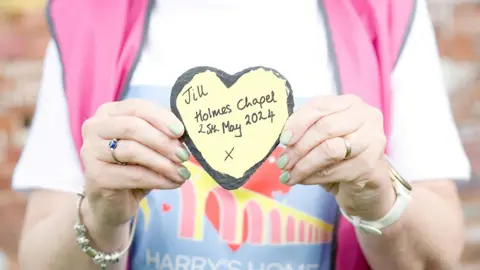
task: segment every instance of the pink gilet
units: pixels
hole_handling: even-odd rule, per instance
[[[81,127],[83,122],[94,114],[97,108],[104,103],[120,99],[138,61],[148,27],[149,16],[156,0],[50,0],[47,10],[51,33],[57,44],[63,68],[63,80],[68,106],[72,137],[78,150],[82,144]],[[319,8],[323,15],[326,26],[331,63],[335,70],[335,77],[337,88],[340,93],[357,95],[383,112],[385,121],[384,125],[387,135],[390,128],[391,82],[390,76],[401,52],[413,20],[416,0],[319,0]],[[341,217],[337,231],[336,270],[366,270],[370,269],[357,240],[354,227]]]

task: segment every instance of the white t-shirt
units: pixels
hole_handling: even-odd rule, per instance
[[[294,87],[296,96],[307,96],[312,93],[327,95],[336,93],[329,62],[323,23],[315,1],[311,0],[300,3],[289,1],[219,1],[213,0],[193,1],[185,0],[179,1],[167,0],[158,5],[151,18],[148,41],[132,80],[131,85],[144,85],[171,86],[179,75],[191,67],[206,64],[234,73],[247,67],[260,65],[274,67],[285,75]],[[433,30],[427,11],[425,1],[419,1],[418,7],[411,31],[396,68],[392,74],[393,92],[392,132],[390,138],[389,156],[398,169],[408,180],[465,179],[470,178],[470,167],[453,120],[443,79]],[[39,93],[36,112],[26,145],[14,175],[13,185],[17,188],[48,188],[76,192],[82,185],[82,174],[69,130],[67,110],[62,83],[61,68],[55,43],[49,42],[44,65],[44,75]],[[269,23],[262,23],[267,12]],[[271,5],[275,5],[275,12],[269,12]]]
[[[265,66],[274,68],[282,73],[291,83],[298,106],[314,95],[333,95],[336,91],[328,56],[325,29],[316,0],[295,1],[291,0],[234,0],[230,1],[212,0],[162,0],[156,7],[151,17],[148,39],[133,77],[127,97],[138,97],[156,100],[160,105],[169,106],[169,90],[180,74],[194,66],[213,66],[232,74],[251,66]],[[425,0],[419,0],[411,31],[392,76],[393,100],[392,127],[389,145],[389,155],[397,170],[407,179],[413,181],[426,181],[444,179],[466,180],[470,178],[470,167],[452,117],[447,94],[442,78],[441,65],[437,51],[433,28],[429,19]],[[16,189],[35,189],[39,188],[73,192],[79,191],[83,184],[83,175],[69,129],[68,112],[62,85],[61,67],[56,46],[53,42],[48,46],[44,67],[44,75],[37,105],[36,113],[25,148],[14,174],[13,184]],[[156,264],[170,254],[178,259],[179,254],[201,256],[171,251],[172,246],[155,249],[147,245],[147,252],[142,251],[144,265]],[[232,258],[244,266],[244,261],[224,251],[214,250],[221,257],[212,259]],[[152,201],[158,201],[171,197],[171,193],[153,192]],[[319,212],[318,208],[288,205],[306,212]],[[248,252],[242,256],[252,258],[258,253],[239,248],[238,252]],[[293,187],[290,193],[308,192],[307,187]],[[326,217],[319,214],[321,220],[332,224],[333,216]],[[310,196],[321,198],[319,188]],[[159,217],[156,226],[168,225]],[[281,203],[295,201],[287,197],[282,197]],[[277,251],[291,254],[298,249]],[[248,262],[260,263],[262,258]],[[206,258],[213,258],[208,254],[202,254]],[[171,231],[172,235],[178,235],[177,231]],[[263,250],[259,254],[267,257]],[[167,205],[177,205],[172,201]],[[137,249],[146,248],[138,245]]]

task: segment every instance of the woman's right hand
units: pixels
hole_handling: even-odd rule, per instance
[[[190,176],[188,169],[181,164],[189,159],[190,154],[179,139],[184,134],[184,127],[172,112],[146,100],[134,99],[128,99],[123,101],[107,103],[101,106],[93,117],[87,120],[82,127],[83,143],[81,154],[85,172],[85,194],[90,214],[93,218],[95,225],[102,226],[115,227],[125,224],[134,216],[143,197],[152,189],[174,189],[180,187]],[[118,160],[128,165],[121,165],[115,162],[109,147],[109,142],[113,139],[118,139],[115,155]]]

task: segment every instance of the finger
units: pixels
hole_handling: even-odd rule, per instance
[[[98,109],[97,114],[115,116],[134,116],[142,119],[149,123],[154,127],[162,132],[171,138],[180,138],[183,134],[185,130],[183,125],[177,117],[169,110],[149,101],[141,99],[128,99],[123,101],[107,103],[103,105]]]
[[[360,98],[348,95],[344,96],[328,96],[316,98],[305,106],[301,108],[291,115],[287,121],[280,139],[281,143],[288,146],[295,144],[312,125],[320,119],[329,115],[346,110],[353,106]]]
[[[320,184],[321,187],[326,191],[334,195],[334,196],[337,195],[337,194],[339,190],[339,184],[337,183],[330,183],[328,184]],[[309,179],[308,177],[307,179]]]
[[[144,190],[159,189],[174,189],[180,187],[182,183],[175,182],[153,171],[139,165],[131,165],[125,166],[109,163],[97,162],[102,164],[96,164],[96,166],[100,166],[102,167],[92,170],[87,170],[87,177],[94,179],[96,179],[95,185],[101,188],[106,189],[124,190],[125,189],[140,189]],[[90,175],[89,171],[97,173],[94,175]]]
[[[182,143],[177,139],[169,137],[155,128],[147,122],[140,118],[132,116],[118,116],[114,117],[107,117],[103,119],[91,120],[92,122],[85,125],[93,125],[90,127],[85,127],[95,130],[100,137],[104,139],[110,140],[115,138],[121,140],[131,140],[136,141],[152,149],[173,161],[178,163],[187,161],[190,157],[190,154]],[[108,150],[108,142],[105,146],[97,146]]]
[[[310,176],[305,178],[301,183],[306,185],[321,184],[321,185],[338,183],[341,182],[349,182],[364,178],[368,178],[369,175],[379,163],[379,161],[383,156],[383,152],[380,144],[374,144],[359,155],[355,157],[323,168],[315,172]]]
[[[298,162],[294,164],[290,172],[290,179],[287,184],[296,184],[301,182],[312,174],[332,165],[344,160],[347,153],[347,146],[344,138],[337,137],[325,141],[316,147],[306,155],[298,160]],[[369,141],[368,137],[362,136],[361,133],[353,133],[345,137],[350,144],[351,151],[349,158],[357,156],[361,153],[368,147]]]
[[[277,165],[280,169],[289,170],[303,157],[309,153],[313,149],[325,141],[337,137],[342,137],[355,132],[364,124],[364,117],[356,110],[349,109],[324,117],[320,119],[306,131],[299,141],[292,145],[287,147],[282,155],[277,161]]]
[[[179,183],[182,183],[190,177],[190,173],[183,165],[179,165],[144,145],[132,140],[121,140],[117,142],[117,146],[113,151],[118,161],[130,164],[140,165],[162,175],[167,178]],[[96,147],[100,151],[95,151],[97,159],[105,162],[116,163],[110,148],[108,148],[109,141],[105,140],[101,140]]]
[[[354,180],[365,172],[367,168],[359,166],[363,162],[358,157],[356,158],[328,166],[314,173],[300,182],[305,185],[310,185],[319,184],[323,186],[332,186],[336,183],[353,181]]]

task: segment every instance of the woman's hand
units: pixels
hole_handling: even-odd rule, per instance
[[[376,220],[386,214],[392,208],[395,198],[393,187],[389,177],[388,163],[384,159],[384,153],[386,145],[386,137],[384,133],[382,113],[377,109],[368,105],[355,95],[319,97],[294,113],[287,122],[280,140],[287,148],[277,162],[277,166],[284,171],[280,178],[281,182],[291,185],[299,184],[308,185],[320,185],[325,189],[335,195],[339,206],[351,215],[359,216],[367,220]],[[348,148],[352,149],[349,154]]]
[[[134,216],[143,197],[152,189],[174,189],[180,187],[190,176],[190,172],[181,163],[189,159],[189,153],[179,140],[185,130],[182,123],[168,110],[145,100],[129,99],[124,101],[107,103],[100,107],[94,116],[85,122],[82,129],[83,141],[81,156],[84,165],[86,178],[85,191],[88,207],[87,211],[92,214],[95,225],[115,227],[126,223]],[[113,151],[118,161],[127,164],[122,165],[115,161],[108,143],[114,139],[118,139],[117,147]]]

